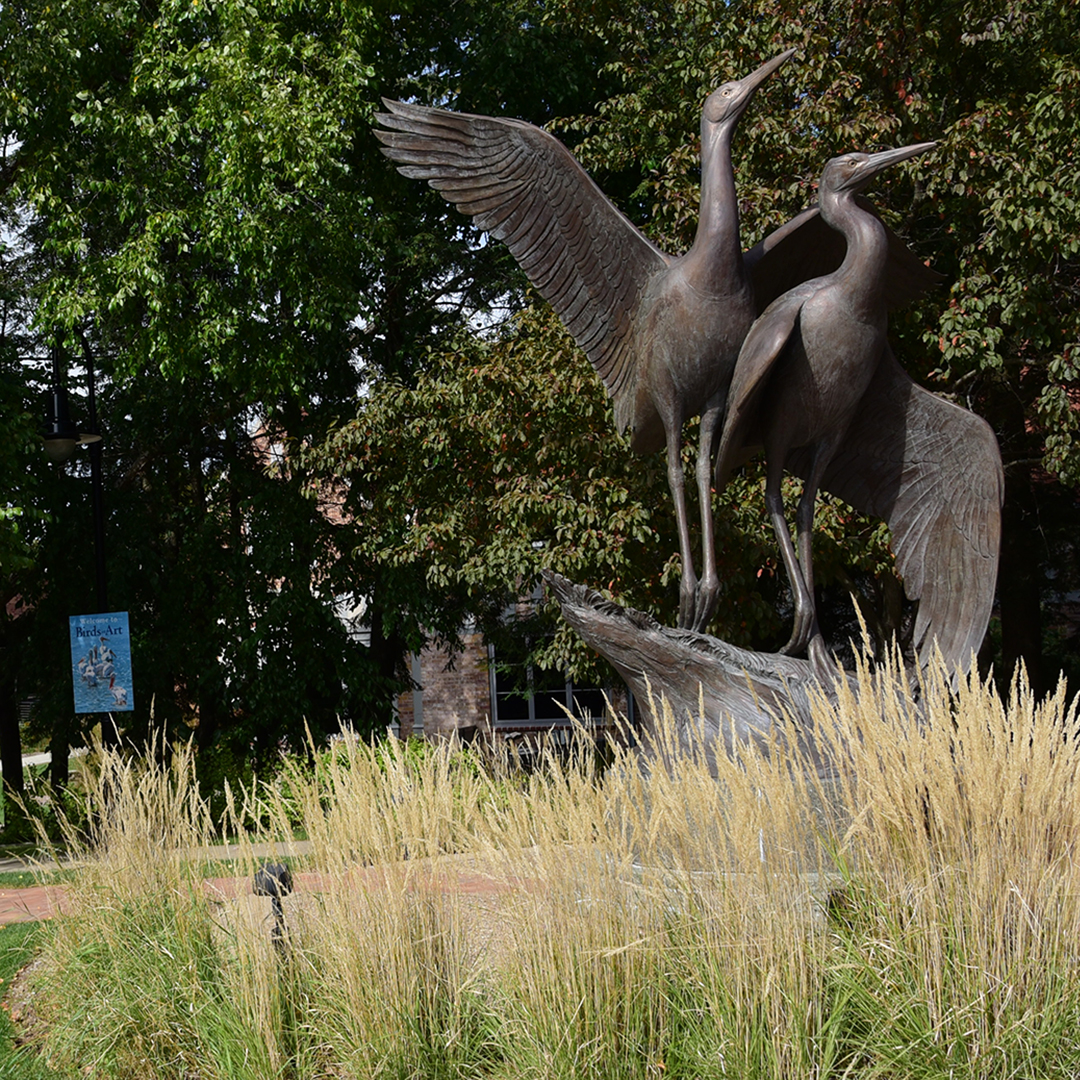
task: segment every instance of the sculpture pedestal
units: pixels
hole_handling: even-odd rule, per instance
[[[543,576],[558,600],[565,619],[589,645],[608,659],[631,688],[646,731],[655,731],[654,711],[665,698],[672,711],[681,741],[731,753],[735,745],[755,743],[765,751],[774,740],[793,744],[821,776],[834,771],[828,755],[816,737],[811,705],[814,695],[835,701],[838,672],[820,674],[808,660],[741,649],[705,634],[665,627],[650,616],[607,600],[594,591],[548,571]]]

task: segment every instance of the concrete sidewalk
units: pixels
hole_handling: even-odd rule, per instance
[[[21,756],[24,769],[31,766],[37,766],[51,764],[51,752],[44,752],[35,754],[25,755]],[[78,758],[84,756],[89,752],[87,748],[74,748],[69,753],[69,758]],[[2,761],[0,761],[0,768],[2,768]]]
[[[12,856],[0,858],[0,873],[13,873],[34,870],[40,868],[48,870],[57,869],[58,865],[53,860],[46,860],[45,862],[35,863],[30,855],[26,856]]]

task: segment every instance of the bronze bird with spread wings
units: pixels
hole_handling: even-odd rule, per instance
[[[795,599],[795,627],[783,652],[795,653],[808,646],[819,661],[825,659],[814,607],[811,540],[816,492],[824,487],[862,511],[883,517],[890,525],[897,566],[910,598],[921,600],[912,639],[924,665],[936,644],[951,670],[966,670],[985,633],[996,583],[1003,481],[997,441],[985,421],[917,386],[894,359],[887,340],[889,241],[882,223],[855,198],[885,167],[930,150],[932,142],[875,154],[850,153],[828,162],[819,185],[820,217],[846,241],[845,260],[834,273],[798,284],[771,304],[748,333],[734,371],[716,468],[720,482],[750,445],[763,445],[767,462],[766,501]],[[807,481],[797,511],[797,549],[785,521],[780,486],[785,468],[800,474]]]

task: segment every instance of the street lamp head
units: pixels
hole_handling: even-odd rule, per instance
[[[69,416],[66,389],[55,385],[50,393],[49,404],[50,408],[46,421],[46,426],[42,436],[46,453],[50,460],[58,463],[64,461],[72,454],[79,439],[79,433]]]
[[[66,438],[52,434],[46,434],[43,438],[45,452],[50,461],[58,464],[67,460],[74,451],[78,440],[71,438]]]
[[[51,461],[59,463],[68,459],[77,445],[84,445],[101,440],[100,434],[80,432],[70,418],[68,407],[66,390],[62,387],[54,387],[50,393],[49,411],[42,437],[46,454]]]
[[[293,890],[293,881],[290,869],[285,863],[269,863],[261,866],[256,873],[253,880],[253,893],[258,896],[269,896],[277,900],[290,894]]]

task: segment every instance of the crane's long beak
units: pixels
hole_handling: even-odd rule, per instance
[[[751,74],[740,80],[742,93],[749,96],[770,76],[782,66],[797,50],[793,48],[782,53],[768,61]]]
[[[937,146],[936,141],[911,145],[868,155],[864,168],[860,176],[860,187],[885,169],[897,163],[919,155]]]

